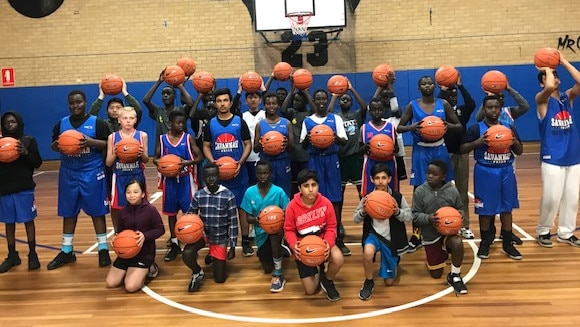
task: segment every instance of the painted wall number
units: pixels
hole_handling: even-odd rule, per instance
[[[309,42],[314,42],[314,53],[308,53],[306,57],[309,64],[313,66],[325,66],[328,62],[328,41],[326,33],[322,31],[310,31],[307,37]],[[280,35],[283,42],[291,42],[289,46],[283,51],[281,60],[287,62],[294,67],[303,67],[303,54],[296,53],[302,45],[302,40],[293,40],[293,35],[289,30]]]

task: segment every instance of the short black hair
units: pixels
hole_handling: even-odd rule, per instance
[[[116,103],[115,102],[120,104],[121,106],[125,106],[123,100],[119,98],[115,97],[113,98],[111,98],[107,103],[107,107],[109,107],[112,103]]]
[[[271,162],[267,160],[261,159],[260,160],[256,162],[256,169],[259,166],[267,166],[270,172],[273,170]]]
[[[537,78],[540,84],[542,84],[544,83],[543,79],[545,75],[546,77],[546,70],[540,70],[537,76]],[[558,77],[558,74],[556,70],[554,68],[553,73],[554,77]]]
[[[246,91],[245,96],[246,100],[250,95],[259,95],[257,96],[262,97],[262,93],[261,91],[257,91],[255,92],[247,92]]]
[[[392,173],[390,169],[386,163],[382,163],[382,162],[374,165],[371,169],[371,177],[373,177],[381,172],[385,172],[389,177],[392,177]]]
[[[131,179],[125,186],[125,192],[126,192],[129,186],[133,184],[138,184],[142,192],[145,192],[145,185],[142,180],[136,179]]]
[[[86,101],[86,95],[84,91],[77,89],[73,89],[75,90],[71,90],[68,94],[68,97],[70,97],[74,95],[81,95],[82,99]]]
[[[312,94],[315,95],[318,93],[324,93],[328,98],[328,92],[326,90],[322,89],[318,89]]]
[[[263,97],[263,103],[265,104],[267,98],[276,98],[276,102],[278,98],[276,93],[270,92],[266,93]]]
[[[482,106],[485,107],[486,102],[490,100],[495,100],[499,101],[503,106],[503,98],[501,95],[497,94],[493,94],[489,95],[486,95],[483,100],[482,102]]]
[[[368,103],[370,109],[370,104],[373,103],[378,103],[384,110],[384,105],[383,101],[379,98],[374,98],[370,99]]]
[[[439,167],[444,175],[447,175],[448,171],[448,166],[446,162],[440,159],[434,159],[429,162],[429,165],[433,165]]]
[[[215,91],[215,98],[216,98],[221,95],[225,95],[224,94],[229,96],[229,99],[231,102],[232,98],[231,91],[227,88],[221,88]]]
[[[219,166],[214,162],[208,162],[203,166],[202,170],[205,171],[208,169],[213,168],[217,169],[219,173]]]
[[[175,118],[180,117],[185,117],[185,113],[182,111],[178,110],[174,110],[170,112],[168,116],[169,120],[170,121],[174,121]]]
[[[317,172],[313,170],[309,169],[303,169],[298,173],[297,178],[297,182],[298,186],[299,186],[311,179],[312,179],[318,183],[319,181]]]

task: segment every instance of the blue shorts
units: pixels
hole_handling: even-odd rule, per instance
[[[382,242],[373,234],[369,233],[367,237],[363,243],[365,246],[370,244],[374,246],[376,252],[380,252],[381,261],[380,262],[380,267],[378,272],[378,276],[384,279],[394,279],[396,276],[397,267],[399,262],[399,256],[393,255],[391,249],[387,245]]]
[[[170,216],[177,215],[180,209],[184,213],[188,212],[194,194],[197,190],[197,186],[194,181],[194,176],[192,172],[185,175],[173,178],[163,178],[163,184],[162,208],[163,214]]]
[[[132,180],[136,179],[141,181],[145,185],[146,181],[143,172],[135,175],[119,175],[113,174],[112,178],[111,199],[111,208],[116,209],[122,209],[127,203],[125,193],[125,189],[127,184]]]
[[[447,163],[448,169],[446,182],[449,182],[455,179],[453,168],[446,146],[443,144],[438,146],[428,147],[417,145],[413,145],[412,156],[412,163],[411,170],[410,185],[418,186],[422,184],[426,181],[427,169],[430,162],[435,159],[440,159]]]
[[[37,212],[35,204],[34,191],[35,190],[31,189],[16,193],[0,196],[0,222],[7,223],[24,223],[32,221],[37,217]]]
[[[79,213],[81,209],[89,216],[103,216],[109,213],[109,206],[106,175],[103,168],[90,171],[81,171],[69,169],[61,165],[59,172],[58,201],[58,215],[62,217],[76,217]]]
[[[474,206],[476,214],[490,216],[504,212],[512,212],[514,208],[519,208],[518,192],[516,178],[512,164],[502,167],[490,167],[475,163],[473,174],[474,186]]]
[[[283,189],[286,194],[289,198],[292,198],[291,189],[291,174],[290,161],[288,157],[280,159],[275,159],[270,161],[272,165],[272,176],[271,180],[273,184],[278,186]]]
[[[256,170],[256,161],[246,161],[245,166],[247,172],[248,180],[248,185],[254,185],[257,183]]]
[[[311,154],[308,165],[309,169],[315,170],[317,172],[319,180],[319,192],[326,197],[332,202],[338,202],[342,201],[342,190],[341,179],[340,166],[337,154],[327,155],[319,155]]]

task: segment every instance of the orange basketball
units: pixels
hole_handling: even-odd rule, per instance
[[[274,66],[273,70],[273,74],[275,79],[281,81],[285,81],[289,79],[292,73],[292,66],[286,62],[279,62]]]
[[[137,234],[135,231],[127,229],[122,231],[116,235],[112,242],[113,248],[118,257],[124,259],[129,259],[133,258],[141,251],[141,247],[137,243]]]
[[[157,169],[163,176],[171,178],[178,176],[178,175],[181,170],[181,166],[180,164],[182,160],[179,156],[172,154],[168,154],[159,158],[158,162]]]
[[[100,86],[104,93],[108,95],[115,95],[121,92],[123,86],[123,82],[122,78],[117,75],[113,74],[108,74],[102,78]]]
[[[334,75],[328,80],[327,85],[327,87],[329,92],[334,94],[341,95],[345,94],[348,90],[348,80],[345,76],[341,75]]]
[[[192,244],[198,242],[202,238],[204,231],[204,226],[203,222],[199,216],[191,213],[187,213],[178,219],[175,225],[174,231],[178,240],[183,243],[188,244]]]
[[[436,71],[435,76],[436,83],[443,86],[450,87],[456,84],[458,81],[459,74],[455,67],[448,65],[443,65]]]
[[[16,147],[18,140],[11,137],[0,137],[0,162],[7,163],[13,162],[18,159],[20,155],[17,150]]]
[[[383,220],[388,219],[397,212],[398,206],[396,201],[388,192],[379,190],[375,190],[368,194],[364,202],[364,210],[371,218],[379,220]]]
[[[230,180],[234,178],[237,174],[236,171],[238,167],[238,164],[236,160],[231,157],[227,156],[225,156],[216,160],[216,164],[218,165],[219,169],[219,178],[224,181]]]
[[[187,57],[182,57],[184,58],[180,58],[177,62],[176,65],[182,68],[184,72],[185,76],[190,76],[194,73],[196,69],[196,65],[195,61],[191,58]]]
[[[507,153],[512,145],[514,137],[513,133],[511,129],[505,126],[499,124],[489,127],[485,134],[484,138],[489,148],[488,151],[494,153]]]
[[[121,140],[115,144],[115,153],[118,158],[123,162],[130,163],[137,161],[140,155],[139,151],[141,145],[139,141],[132,137],[121,138]]]
[[[421,128],[420,131],[420,136],[427,141],[433,142],[438,141],[443,138],[446,132],[447,128],[445,122],[441,118],[434,116],[426,116],[420,123]]]
[[[439,224],[437,227],[438,232],[442,235],[447,236],[454,235],[458,233],[462,226],[462,218],[461,214],[458,210],[454,208],[449,206],[439,208],[435,213],[434,216],[439,218]]]
[[[326,243],[323,239],[318,236],[314,235],[308,235],[303,238],[299,243],[298,248],[300,252],[300,261],[305,265],[311,267],[316,267],[320,265],[326,261]]]
[[[280,232],[283,228],[284,224],[285,214],[284,210],[279,207],[274,205],[270,205],[261,210],[258,216],[258,220],[261,228],[268,234],[276,234]]]
[[[377,86],[384,86],[388,85],[390,77],[394,72],[394,70],[390,65],[386,64],[381,64],[377,66],[376,66],[372,73],[372,78],[374,82]]]
[[[60,134],[58,140],[58,147],[61,153],[68,155],[73,155],[78,154],[82,151],[80,146],[81,142],[84,138],[83,134],[75,130],[67,130]]]
[[[310,132],[310,143],[315,147],[319,149],[325,149],[331,146],[334,142],[334,132],[328,125],[320,124],[312,128]]]
[[[559,65],[560,61],[560,54],[557,49],[546,47],[548,48],[542,48],[538,49],[534,56],[534,64],[538,67],[542,68],[543,67],[548,67],[554,69]]]
[[[211,91],[214,87],[215,83],[215,79],[213,75],[211,73],[204,71],[200,71],[193,74],[192,78],[192,82],[193,86],[199,94],[200,93],[207,93]]]
[[[370,158],[376,161],[383,162],[387,161],[392,159],[394,154],[395,148],[395,144],[392,138],[387,135],[383,134],[378,134],[373,136],[369,142],[370,150]]]
[[[179,66],[177,65],[171,65],[166,67],[163,77],[165,82],[170,85],[175,87],[180,85],[181,84],[185,81],[185,73],[183,69]]]
[[[249,93],[255,93],[259,91],[261,86],[263,83],[262,77],[257,73],[253,71],[249,71],[245,73],[241,76],[241,78],[240,83],[243,90]]]
[[[293,74],[293,83],[296,88],[300,90],[303,90],[308,88],[312,85],[313,81],[313,77],[310,71],[309,71],[305,69],[297,69]]]
[[[283,145],[286,138],[283,134],[277,131],[269,131],[262,136],[260,140],[261,140],[262,148],[264,153],[271,156],[277,156],[283,152]]]
[[[501,71],[495,70],[490,70],[483,75],[481,79],[481,86],[484,91],[493,93],[498,94],[502,92],[506,88],[508,83],[507,78]]]

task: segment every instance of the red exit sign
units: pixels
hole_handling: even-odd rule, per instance
[[[2,86],[4,87],[8,87],[15,86],[14,68],[2,68],[1,72],[2,76]]]

